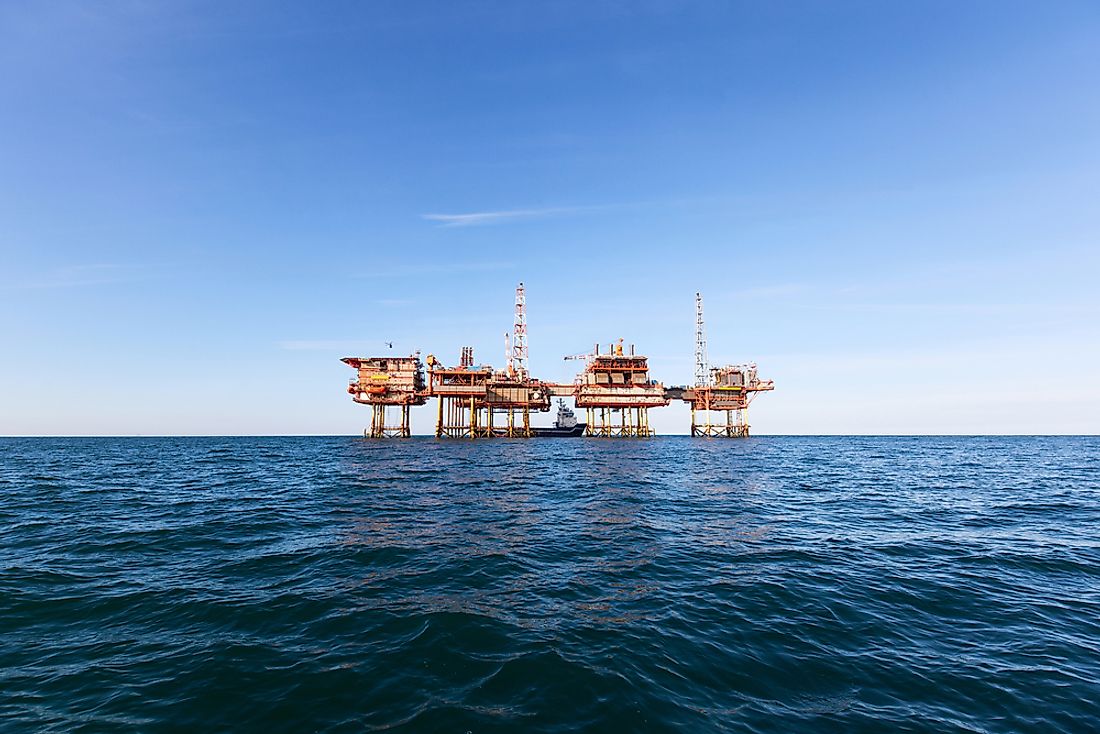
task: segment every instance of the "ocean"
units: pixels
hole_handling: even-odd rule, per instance
[[[0,439],[0,730],[16,732],[218,731],[277,732],[1092,732],[1100,730],[1100,437],[756,437],[749,439],[366,440],[346,437]]]

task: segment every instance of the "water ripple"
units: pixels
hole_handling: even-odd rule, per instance
[[[1100,725],[1100,438],[856,438],[758,438],[742,441],[369,441],[339,438],[0,439],[0,729],[16,731],[214,730],[277,731],[867,731],[958,732],[1095,731]]]

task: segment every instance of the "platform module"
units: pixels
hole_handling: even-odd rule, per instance
[[[342,361],[357,370],[357,376],[350,381],[348,390],[355,402],[372,406],[372,423],[365,435],[374,438],[410,436],[410,407],[426,404],[427,399],[423,369],[418,353],[407,357],[344,357]]]

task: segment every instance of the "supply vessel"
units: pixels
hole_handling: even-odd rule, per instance
[[[585,435],[586,423],[578,423],[573,410],[569,409],[563,399],[558,398],[558,410],[553,427],[531,427],[531,435],[537,437],[577,437]]]

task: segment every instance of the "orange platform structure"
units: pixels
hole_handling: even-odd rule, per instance
[[[363,434],[371,438],[410,437],[410,409],[434,399],[438,400],[435,433],[437,438],[532,437],[531,413],[548,412],[554,397],[572,398],[577,408],[586,410],[585,436],[644,437],[655,435],[649,423],[649,408],[668,406],[672,400],[681,400],[691,407],[691,435],[703,437],[748,437],[747,407],[759,393],[774,390],[773,381],[759,379],[755,363],[711,367],[707,359],[701,294],[696,293],[696,348],[695,385],[668,387],[650,377],[648,357],[636,354],[632,344],[625,350],[621,338],[602,354],[598,344],[591,353],[565,357],[585,361],[585,366],[572,383],[549,383],[530,376],[528,366],[525,288],[521,282],[516,290],[514,332],[505,335],[505,367],[498,370],[487,364],[475,364],[472,347],[462,347],[459,365],[448,367],[430,353],[425,359],[427,374],[417,352],[407,357],[345,357],[342,361],[358,371],[347,389],[355,402],[372,406],[372,423]]]
[[[575,405],[587,411],[585,435],[591,436],[644,437],[654,435],[648,420],[648,408],[667,406],[669,402],[664,386],[650,379],[647,357],[634,354],[633,344],[625,354],[621,342],[611,346],[608,354],[600,355],[598,345],[588,360],[585,369],[577,378],[574,391]]]
[[[363,433],[372,438],[397,437],[407,437],[411,435],[410,424],[410,407],[416,405],[423,405],[427,402],[423,366],[417,353],[408,357],[346,357],[340,360],[357,370],[357,376],[350,381],[348,390],[355,402],[372,406],[372,420],[370,428]],[[397,423],[391,422],[396,413]]]
[[[706,384],[684,389],[680,399],[691,406],[691,435],[707,437],[746,437],[750,434],[747,420],[748,404],[761,392],[774,390],[774,383],[770,380],[759,380],[755,364],[743,365],[732,365],[711,369],[711,377]]]
[[[428,389],[426,395],[439,399],[435,433],[436,437],[473,438],[504,437],[527,437],[531,435],[530,414],[536,411],[548,412],[550,408],[551,392],[546,384],[526,376],[526,370],[495,371],[490,365],[473,365],[473,348],[464,346],[460,363],[457,367],[446,367],[432,355],[427,356],[428,372]]]

